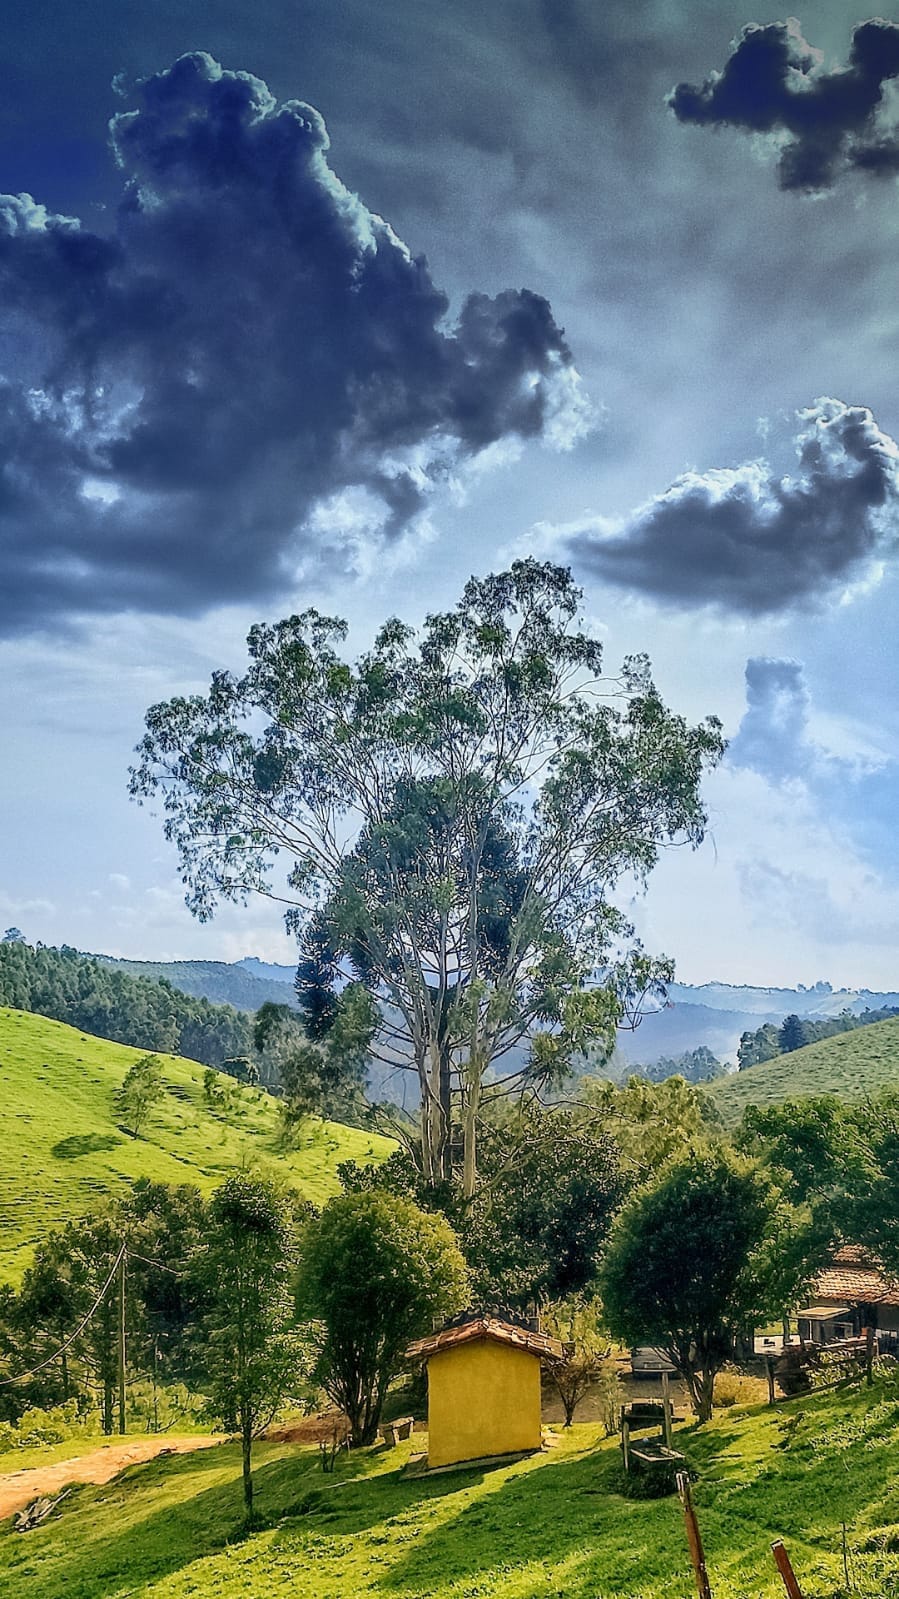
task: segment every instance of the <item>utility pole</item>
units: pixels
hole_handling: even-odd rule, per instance
[[[118,1394],[119,1434],[126,1434],[126,1377],[125,1312],[126,1248],[123,1244],[120,1256],[119,1269],[119,1314],[118,1337]]]

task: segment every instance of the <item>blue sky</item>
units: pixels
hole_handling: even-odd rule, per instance
[[[291,958],[291,946],[271,909],[228,910],[204,928],[190,920],[158,822],[126,799],[126,769],[150,702],[203,687],[213,668],[240,665],[249,623],[311,604],[348,617],[355,647],[392,611],[411,621],[454,599],[466,577],[526,549],[572,563],[611,666],[634,649],[649,653],[664,697],[692,718],[718,713],[733,743],[707,787],[710,834],[699,852],[673,851],[630,910],[649,947],[675,955],[681,979],[894,985],[899,905],[894,829],[899,807],[896,538],[899,519],[896,269],[899,22],[816,0],[794,22],[726,0],[500,0],[494,5],[308,0],[302,4],[38,4],[13,9],[5,27],[0,129],[0,628],[2,742],[0,918],[35,939],[130,955]]]

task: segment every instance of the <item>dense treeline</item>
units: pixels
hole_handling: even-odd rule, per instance
[[[802,1018],[795,1014],[787,1016],[780,1025],[766,1023],[754,1032],[748,1031],[742,1033],[738,1053],[739,1066],[741,1070],[839,1034],[896,1017],[899,1013],[899,1007],[884,1007],[879,1009],[868,1009],[857,1014],[845,1010],[835,1017],[819,1018]]]
[[[215,1066],[232,1057],[246,1055],[252,1047],[252,1019],[228,1006],[216,1006],[206,1000],[188,997],[163,980],[133,977],[69,948],[33,947],[18,939],[0,943],[0,1004],[68,1023],[94,1035],[145,1050],[171,1052]]]

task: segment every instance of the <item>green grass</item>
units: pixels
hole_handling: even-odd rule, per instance
[[[114,1123],[113,1095],[132,1062],[144,1052],[84,1034],[66,1025],[33,1014],[0,1008],[0,1280],[18,1280],[36,1242],[56,1225],[87,1212],[108,1198],[125,1195],[138,1176],[171,1183],[192,1183],[207,1192],[242,1164],[289,1181],[311,1200],[320,1203],[337,1190],[336,1167],[340,1161],[382,1159],[393,1146],[386,1138],[331,1123],[314,1121],[295,1149],[279,1151],[277,1103],[262,1091],[235,1086],[231,1111],[211,1111],[203,1099],[203,1065],[163,1054],[166,1090],[140,1138],[133,1138]]]
[[[622,1497],[617,1445],[590,1426],[575,1426],[553,1451],[506,1468],[408,1480],[399,1472],[411,1446],[361,1452],[344,1460],[333,1477],[321,1474],[315,1450],[283,1444],[258,1445],[257,1503],[267,1529],[242,1536],[237,1450],[231,1445],[129,1469],[112,1484],[75,1489],[59,1517],[26,1537],[0,1533],[0,1591],[24,1599],[340,1599],[681,1599],[694,1592],[677,1498],[641,1502]],[[694,1492],[715,1599],[783,1599],[769,1548],[774,1537],[784,1538],[807,1599],[833,1599],[841,1592],[841,1522],[848,1522],[851,1571],[860,1599],[881,1599],[899,1590],[899,1386],[884,1379],[871,1390],[831,1393],[777,1407],[719,1414],[707,1429],[685,1428],[679,1437],[698,1478]]]
[[[886,1089],[899,1090],[899,1019],[890,1019],[835,1036],[703,1086],[727,1126],[735,1126],[747,1104],[766,1106],[809,1096],[834,1095],[846,1101],[857,1101]]]

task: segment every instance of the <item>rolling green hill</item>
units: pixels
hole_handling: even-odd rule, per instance
[[[191,1182],[207,1192],[228,1172],[243,1164],[286,1178],[312,1201],[321,1202],[337,1189],[336,1165],[344,1159],[381,1159],[393,1147],[388,1139],[332,1123],[312,1122],[309,1135],[290,1151],[279,1151],[276,1103],[260,1090],[236,1087],[229,1111],[211,1110],[202,1097],[204,1067],[189,1060],[163,1055],[167,1091],[140,1138],[133,1138],[114,1123],[112,1094],[141,1051],[101,1039],[35,1014],[0,1008],[0,1281],[19,1278],[33,1245],[53,1226],[86,1212],[105,1198],[123,1193],[138,1176],[173,1183]]]
[[[886,1089],[899,1089],[899,1019],[892,1019],[840,1034],[713,1082],[705,1090],[727,1126],[735,1126],[747,1104],[768,1105],[798,1098],[831,1094],[848,1101],[858,1100]]]

